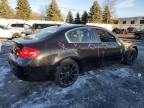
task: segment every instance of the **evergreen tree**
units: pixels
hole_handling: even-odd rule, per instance
[[[103,12],[103,23],[104,23],[108,24],[114,22],[112,20],[110,11],[108,6],[106,5]]]
[[[55,0],[52,0],[51,5],[50,3],[49,7],[47,11],[47,15],[46,20],[53,21],[63,21],[63,18],[59,9],[58,10],[58,6]]]
[[[0,16],[4,18],[10,18],[8,19],[13,18],[14,15],[12,10],[9,5],[8,0],[1,0],[0,5]]]
[[[16,18],[19,19],[27,20],[31,19],[31,15],[32,11],[29,3],[28,0],[17,0],[16,14]]]
[[[88,21],[88,15],[87,11],[84,11],[84,12],[81,18],[81,22],[84,24],[86,24]]]
[[[79,11],[76,15],[75,22],[75,24],[80,24],[81,23]]]
[[[73,23],[73,18],[71,10],[70,12],[69,10],[66,20],[67,23]]]
[[[91,16],[90,21],[92,23],[101,23],[102,21],[102,13],[100,5],[99,5],[97,0],[93,3],[93,4],[90,10],[90,18]]]

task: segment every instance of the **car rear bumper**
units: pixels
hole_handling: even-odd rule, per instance
[[[32,66],[28,65],[22,66],[19,64],[14,60],[13,60],[11,56],[13,55],[9,55],[9,63],[12,70],[12,72],[15,76],[21,80],[30,81],[42,81],[53,80],[54,76],[53,78],[54,69],[55,70],[54,66],[49,65],[45,67],[46,66],[39,66],[35,67],[37,66]]]

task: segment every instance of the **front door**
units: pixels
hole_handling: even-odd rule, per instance
[[[96,32],[99,37],[101,41],[100,47],[103,48],[103,57],[102,61],[103,63],[108,62],[121,61],[122,57],[122,54],[123,48],[120,42],[117,41],[116,37],[112,35],[112,34],[105,30],[99,29],[97,29]]]

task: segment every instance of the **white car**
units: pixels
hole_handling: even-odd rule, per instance
[[[10,39],[15,38],[22,37],[22,33],[21,30],[11,29],[2,25],[0,25],[0,38],[6,39]]]
[[[12,29],[19,30],[23,32],[25,31],[25,29],[31,28],[31,25],[24,23],[10,23],[12,24],[8,24],[7,26]]]

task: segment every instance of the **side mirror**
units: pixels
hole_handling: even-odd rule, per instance
[[[31,35],[33,32],[31,28],[27,28],[26,30],[25,28],[24,34],[27,35]]]

